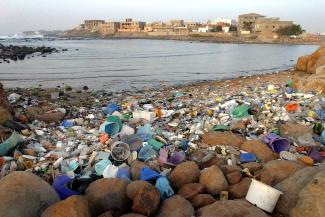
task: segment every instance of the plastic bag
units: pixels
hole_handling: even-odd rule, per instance
[[[160,177],[161,175],[155,171],[147,167],[145,167],[141,169],[140,174],[140,179],[145,181],[153,179],[156,179]]]
[[[60,175],[55,178],[53,183],[52,185],[55,190],[58,194],[61,200],[63,200],[73,195],[78,195],[81,194],[77,192],[70,189],[66,186],[72,182],[72,180],[69,176],[65,175]]]
[[[169,181],[165,176],[161,176],[161,177],[157,179],[155,186],[159,191],[160,193],[160,197],[161,199],[165,199],[170,197],[174,195],[174,192],[169,183]]]
[[[147,161],[153,159],[155,159],[158,155],[157,153],[151,146],[147,145],[143,147],[142,147],[139,152],[138,156],[140,160]]]

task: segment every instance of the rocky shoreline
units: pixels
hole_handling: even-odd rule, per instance
[[[0,63],[4,62],[9,63],[11,59],[12,61],[23,60],[27,57],[33,57],[36,53],[36,55],[46,57],[46,55],[59,52],[59,50],[55,48],[42,46],[40,47],[20,46],[10,45],[6,46],[0,43]],[[60,51],[67,51],[67,49],[64,49]]]
[[[284,72],[244,77],[221,81],[203,82],[178,87],[170,86],[158,89],[150,88],[137,91],[119,91],[115,92],[103,90],[93,91],[85,87],[77,91],[69,86],[53,89],[29,88],[18,88],[6,90],[0,87],[0,134],[1,171],[0,186],[0,213],[9,217],[118,217],[140,217],[147,216],[170,217],[235,217],[239,216],[250,217],[301,217],[305,216],[318,217],[325,215],[323,207],[325,195],[325,163],[325,100],[319,87],[309,90],[301,89],[298,78],[310,76],[303,72],[290,70]],[[269,206],[246,198],[254,183],[261,183],[268,191],[259,190],[257,195],[270,202]],[[319,49],[302,63],[310,73],[321,57]],[[271,199],[270,191],[282,191],[279,201]]]

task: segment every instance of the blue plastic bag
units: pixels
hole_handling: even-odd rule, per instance
[[[142,139],[144,140],[142,141],[148,141],[152,138],[153,132],[151,130],[151,125],[149,124],[145,124],[144,126],[140,126],[138,129],[136,134]]]
[[[62,126],[65,128],[70,128],[74,126],[74,121],[69,120],[65,120],[61,123],[61,127]]]
[[[116,178],[123,179],[129,181],[131,181],[130,176],[130,169],[127,167],[120,167],[117,172]]]
[[[155,171],[147,167],[145,167],[141,169],[140,174],[140,179],[145,181],[153,179],[157,179],[157,178],[161,177],[161,175]]]
[[[146,161],[156,158],[158,155],[158,153],[154,150],[152,146],[146,145],[140,149],[138,156],[140,160]]]
[[[61,200],[63,200],[71,196],[76,195],[80,195],[80,193],[72,190],[67,187],[67,185],[73,180],[68,176],[64,175],[60,175],[55,178],[53,183],[52,185],[55,190],[58,194]]]
[[[113,112],[121,110],[121,107],[118,105],[114,103],[107,105],[103,110],[104,114],[107,115],[111,115]]]
[[[174,195],[174,192],[170,185],[168,180],[165,176],[161,176],[161,177],[157,179],[155,186],[159,191],[160,193],[160,197],[162,200],[170,197]]]

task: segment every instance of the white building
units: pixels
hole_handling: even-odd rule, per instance
[[[198,28],[198,32],[209,32],[210,29],[209,26],[204,26],[206,27],[200,27]]]
[[[213,25],[218,25],[223,24],[221,23],[228,24],[230,26],[236,26],[237,24],[236,20],[229,18],[224,18],[218,17],[212,22],[210,23]]]

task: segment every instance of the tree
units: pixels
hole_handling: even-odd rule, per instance
[[[238,31],[237,30],[237,27],[232,25],[231,25],[229,29],[229,31],[234,32]]]
[[[217,32],[222,32],[222,26],[217,26],[216,29]]]
[[[300,25],[292,24],[294,25],[282,27],[277,30],[276,29],[276,33],[279,35],[286,36],[295,35],[299,35],[306,31],[302,29]]]

